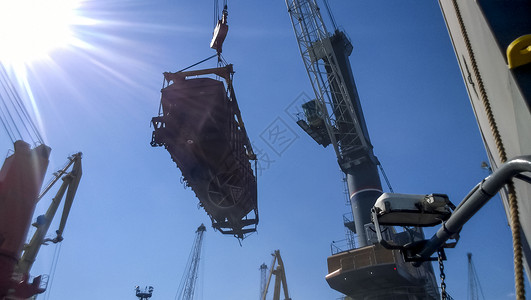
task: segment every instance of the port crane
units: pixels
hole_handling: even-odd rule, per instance
[[[472,259],[472,253],[467,253],[468,265],[468,279],[469,283],[468,288],[468,295],[467,299],[472,300],[486,299],[485,298],[482,288],[481,287],[478,275],[476,271],[475,266]]]
[[[79,152],[69,157],[68,161],[64,167],[55,173],[54,177],[39,196],[37,200],[41,200],[45,194],[62,178],[63,182],[48,208],[46,213],[37,217],[37,221],[33,224],[37,229],[28,245],[25,246],[24,253],[17,266],[17,271],[23,274],[27,274],[31,268],[35,260],[41,245],[45,244],[49,242],[58,243],[63,240],[63,234],[69,214],[82,174],[82,167],[81,163],[82,153]],[[63,198],[64,196],[64,204],[59,227],[56,231],[56,236],[53,238],[46,238],[47,232]],[[70,173],[67,171],[71,167]]]
[[[259,299],[262,299],[262,296],[264,293],[265,288],[266,284],[266,279],[267,265],[264,263],[262,263],[259,268],[260,272],[260,288]]]
[[[196,282],[198,275],[199,264],[200,260],[203,241],[204,232],[206,231],[206,227],[202,224],[196,229],[196,235],[184,273],[175,299],[184,300],[193,300],[195,291]]]
[[[290,300],[287,283],[284,265],[283,261],[280,254],[280,250],[275,250],[272,254],[273,257],[267,281],[262,291],[261,300],[265,300],[268,292],[270,282],[273,275],[275,275],[275,280],[273,296],[273,300],[279,300],[281,295],[280,289],[282,288],[284,296],[284,300]],[[266,269],[261,266],[261,271]]]
[[[30,283],[30,271],[36,259],[42,245],[49,243],[58,243],[63,241],[63,234],[69,214],[82,174],[81,160],[82,154],[78,153],[71,156],[65,166],[55,173],[54,177],[36,199],[29,198],[19,189],[26,189],[31,190],[32,182],[25,182],[17,176],[15,166],[24,170],[28,168],[34,170],[40,165],[38,159],[44,145],[40,146],[33,150],[29,150],[29,145],[21,141],[17,141],[14,154],[7,159],[1,171],[0,190],[0,197],[2,201],[2,211],[10,215],[4,215],[1,222],[2,238],[1,264],[3,267],[0,273],[0,299],[6,299],[15,300],[28,298],[45,291],[47,284],[47,276],[38,276]],[[44,215],[39,215],[33,225],[36,229],[29,243],[22,246],[17,246],[18,251],[9,251],[9,245],[21,245],[26,237],[29,225],[29,221],[33,213],[34,204],[43,198],[60,179],[64,180]],[[54,238],[47,238],[46,235],[61,203],[64,202],[60,223]],[[31,173],[23,172],[20,176],[32,179]],[[26,154],[25,151],[30,151],[30,157],[19,156]],[[25,200],[32,200],[23,205],[19,204]],[[19,211],[16,206],[25,208]],[[20,218],[23,213],[27,218]],[[23,222],[26,226],[18,226]]]
[[[51,148],[44,144],[43,139],[24,106],[23,101],[11,81],[4,66],[0,63],[0,84],[2,88],[0,94],[0,120],[7,134],[13,143],[14,147],[14,153],[6,158],[0,170],[0,299],[16,300],[29,298],[44,292],[47,286],[47,275],[41,275],[31,279],[30,271],[42,245],[49,242],[58,243],[62,241],[66,223],[82,174],[81,160],[82,154],[77,153],[69,157],[64,167],[55,173],[51,181],[46,186],[43,191],[39,194],[49,162]],[[37,217],[35,222],[31,224],[36,204],[45,196],[60,179],[64,180],[45,213]],[[64,204],[60,222],[54,238],[47,238],[46,234],[64,197]],[[25,244],[30,224],[37,228],[29,243]],[[30,144],[24,141],[24,137],[30,140],[36,145],[33,149]]]
[[[425,264],[418,268],[411,268],[397,251],[383,248],[375,238],[373,225],[371,219],[371,209],[383,192],[378,170],[379,162],[374,154],[356,87],[348,58],[354,48],[345,33],[337,29],[332,15],[329,11],[334,27],[333,34],[328,31],[322,17],[316,0],[285,0],[301,55],[316,98],[302,105],[303,114],[299,115],[298,125],[319,144],[325,147],[332,145],[337,157],[340,169],[345,173],[354,220],[354,225],[358,248],[329,257],[327,281],[332,288],[355,299],[383,299],[391,294],[396,295],[394,299],[438,299],[439,297],[431,264]],[[388,227],[387,232],[390,238],[422,238],[422,231],[417,228],[411,228],[406,232],[396,233],[393,227]]]

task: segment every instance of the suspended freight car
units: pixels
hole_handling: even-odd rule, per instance
[[[164,146],[168,151],[182,173],[185,183],[194,191],[202,206],[210,217],[214,228],[225,234],[231,234],[239,238],[244,238],[245,234],[256,231],[258,222],[257,199],[257,182],[249,161],[256,159],[247,135],[240,113],[232,85],[232,64],[224,67],[186,72],[164,73],[165,83],[162,92],[161,106],[162,110],[157,117],[151,118],[154,129],[151,146]],[[214,74],[225,79],[226,87],[222,81],[206,77],[196,76]]]

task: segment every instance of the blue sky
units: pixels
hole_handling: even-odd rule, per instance
[[[181,174],[164,148],[152,148],[150,119],[157,114],[163,77],[162,72],[179,70],[214,54],[209,45],[213,28],[213,1],[85,0],[78,9],[78,14],[98,22],[71,27],[81,43],[50,51],[48,59],[33,60],[27,67],[27,79],[37,105],[35,112],[42,121],[42,132],[52,151],[49,174],[61,167],[69,154],[82,151],[84,173],[64,235],[64,240],[48,297],[55,300],[83,299],[135,299],[133,287],[151,285],[155,288],[152,299],[174,299],[194,238],[196,228],[202,223],[207,224],[197,299],[257,299],[259,292],[259,265],[270,263],[272,250],[280,249],[285,265],[291,297],[295,299],[337,299],[341,294],[330,289],[324,279],[331,241],[345,238],[341,215],[347,212],[341,174],[332,149],[319,147],[294,123],[289,112],[302,94],[311,95],[311,87],[302,63],[284,1],[229,1],[229,33],[223,48],[224,58],[235,66],[234,87],[249,135],[261,157],[258,198],[260,218],[259,230],[239,244],[236,239],[214,231],[193,193],[179,182]],[[375,153],[383,165],[395,192],[417,194],[446,193],[456,205],[475,184],[489,174],[479,166],[487,158],[438,4],[434,1],[330,1],[336,21],[351,39],[354,49],[350,59]],[[514,286],[511,238],[501,201],[496,196],[464,227],[457,248],[447,250],[448,260],[445,265],[447,289],[455,299],[463,299],[467,292],[467,251],[472,253],[486,299],[514,299]],[[31,275],[49,273],[55,245],[42,248]],[[267,129],[278,125],[287,130],[290,146],[278,147],[267,138]],[[4,135],[0,143],[5,152],[13,147]],[[51,199],[44,199],[36,210],[43,214]],[[214,67],[216,62],[210,61],[199,67]]]

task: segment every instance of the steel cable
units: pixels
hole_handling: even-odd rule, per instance
[[[30,131],[25,124],[28,124],[33,132],[38,142],[43,143],[43,140],[29,113],[24,105],[22,100],[9,78],[5,69],[2,64],[2,70],[4,74],[2,74],[6,77],[6,81],[10,87],[10,91],[12,96],[15,101],[16,107],[18,107],[17,113],[18,113],[29,135],[31,135]],[[21,112],[22,116],[20,116]]]
[[[43,143],[43,139],[31,117],[24,105],[22,99],[11,81],[3,64],[0,63],[0,84],[2,88],[0,92],[0,97],[2,102],[3,110],[1,110],[2,123],[12,142],[19,139],[23,139],[22,131],[16,123],[21,123],[26,133],[34,144],[39,143]]]

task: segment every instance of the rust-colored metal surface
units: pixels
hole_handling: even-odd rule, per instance
[[[166,80],[173,82],[162,89],[162,115],[152,119],[154,130],[151,145],[165,147],[181,171],[186,183],[194,191],[202,206],[211,218],[213,227],[226,234],[231,234],[242,239],[245,234],[255,231],[258,222],[257,205],[257,191],[256,180],[249,161],[248,139],[243,127],[235,99],[225,89],[224,82],[209,78],[199,78],[187,79],[183,76],[174,76],[180,73],[166,73]]]

